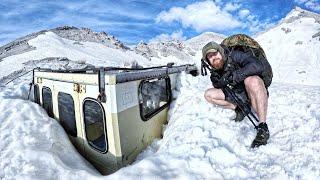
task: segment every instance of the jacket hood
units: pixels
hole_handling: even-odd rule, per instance
[[[206,55],[208,54],[206,53],[217,51],[222,55],[222,58],[225,62],[225,54],[224,50],[221,45],[213,41],[212,41],[208,43],[202,48],[202,58],[203,60],[207,60]]]

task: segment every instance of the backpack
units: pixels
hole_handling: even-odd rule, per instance
[[[251,51],[254,56],[260,58],[260,56],[265,57],[263,58],[267,59],[263,49],[262,48],[258,43],[257,41],[247,35],[243,34],[237,34],[230,36],[223,40],[221,44],[222,45],[226,46],[229,50],[231,52],[234,50],[239,50],[244,52]]]

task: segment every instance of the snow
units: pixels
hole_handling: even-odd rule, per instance
[[[0,107],[1,111],[0,118],[0,140],[0,160],[0,179],[10,179],[14,178],[23,179],[38,179],[61,178],[70,176],[74,173],[84,177],[88,175],[97,173],[81,156],[73,154],[77,151],[69,141],[66,134],[59,124],[48,116],[44,109],[35,103],[26,100],[28,93],[28,84],[24,84],[13,86],[4,90],[2,89],[0,93]]]
[[[127,51],[125,54],[122,50],[110,48],[98,43],[92,42],[81,42],[81,44],[77,43],[74,41],[59,37],[59,36],[52,32],[46,32],[45,34],[41,34],[36,38],[30,40],[28,44],[36,48],[35,50],[29,51],[18,55],[14,55],[3,59],[0,63],[1,68],[0,71],[0,77],[7,75],[23,68],[25,62],[32,60],[38,60],[49,57],[66,57],[74,61],[81,61],[98,66],[123,66],[127,64],[130,64],[135,61],[142,64],[153,65],[155,64],[139,55],[136,54],[132,51]],[[12,66],[13,63],[16,66]]]
[[[312,38],[313,35],[319,32],[320,27],[320,23],[315,23],[315,19],[310,17],[302,17],[289,23],[288,22],[284,22],[279,25],[260,35],[256,39],[263,48],[274,72],[273,82],[278,82],[299,84],[320,86],[320,78],[319,71],[315,71],[320,68],[320,43],[319,38]],[[294,11],[290,14],[296,14],[300,11]],[[289,31],[285,32],[288,28]],[[319,19],[320,15],[318,15]]]
[[[270,89],[268,121],[271,137],[267,146],[262,146],[257,149],[251,149],[250,145],[255,135],[255,130],[247,119],[240,123],[229,120],[235,115],[233,111],[224,109],[207,103],[203,97],[203,91],[210,86],[207,77],[193,77],[182,73],[178,91],[173,92],[175,99],[172,104],[169,114],[169,122],[164,131],[163,139],[154,141],[152,145],[139,155],[136,161],[131,165],[121,169],[115,173],[105,177],[100,175],[78,154],[69,141],[64,131],[56,121],[48,117],[45,111],[35,103],[25,100],[28,92],[28,86],[23,82],[1,91],[0,98],[1,139],[0,144],[1,152],[0,177],[5,179],[18,178],[34,178],[45,179],[53,177],[60,179],[92,178],[123,179],[166,179],[170,178],[185,179],[213,179],[284,178],[300,178],[305,179],[319,177],[320,173],[319,163],[320,159],[319,149],[320,133],[320,87],[293,85],[274,83]]]
[[[0,179],[135,179],[312,179],[318,179],[320,175],[320,81],[318,73],[320,59],[319,50],[319,41],[311,38],[314,28],[319,26],[307,18],[290,24],[284,24],[274,28],[258,37],[259,42],[265,50],[274,71],[274,81],[269,89],[270,93],[267,120],[271,136],[267,145],[251,150],[250,145],[256,133],[252,125],[247,118],[242,122],[238,123],[230,120],[235,116],[235,112],[207,103],[203,96],[205,90],[211,86],[209,78],[200,76],[196,77],[182,73],[178,82],[178,87],[173,93],[174,99],[169,110],[168,123],[163,130],[163,138],[155,140],[150,146],[139,155],[134,163],[123,168],[109,176],[102,176],[78,153],[72,145],[62,127],[43,110],[39,105],[27,100],[31,73],[16,80],[4,87],[0,87]],[[154,58],[150,61],[131,51],[125,51],[109,48],[96,43],[82,42],[81,47],[73,41],[61,38],[50,32],[28,42],[37,49],[5,58],[1,63],[0,78],[24,67],[23,62],[48,57],[64,56],[76,61],[82,60],[95,65],[122,65],[133,60],[144,66],[169,62],[171,56],[161,59]],[[193,61],[198,64],[202,53],[198,51]],[[280,27],[289,27],[292,31],[287,34]],[[304,44],[296,45],[297,36]],[[281,44],[279,49],[274,48],[274,44]],[[306,73],[299,73],[295,70],[302,70]],[[179,63],[184,61],[171,58]],[[287,65],[282,69],[281,64]],[[305,67],[306,62],[311,65]]]
[[[297,7],[290,12],[288,14],[284,19],[288,20],[289,19],[293,17],[296,17],[300,14],[301,10],[299,7]]]
[[[199,50],[201,50],[203,46],[207,43],[211,41],[214,41],[218,43],[222,42],[222,40],[227,36],[220,34],[219,34],[212,32],[205,32],[200,35],[187,40],[186,43],[186,44],[194,49]]]

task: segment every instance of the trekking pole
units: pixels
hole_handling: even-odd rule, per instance
[[[232,97],[235,101],[240,109],[243,113],[244,114],[246,114],[246,115],[255,128],[256,129],[259,127],[255,124],[250,116],[250,115],[258,122],[259,122],[258,118],[252,113],[250,105],[249,107],[247,107],[249,111],[248,115],[247,113],[246,113],[244,109],[246,107],[242,107],[244,106],[244,103],[240,100],[242,99],[239,99],[233,91],[227,86],[225,89]]]

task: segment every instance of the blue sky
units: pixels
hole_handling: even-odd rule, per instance
[[[246,33],[251,35],[263,30],[275,24],[296,6],[315,12],[320,13],[320,4],[319,0],[233,0],[229,1],[221,0],[208,1],[184,0],[179,1],[177,0],[117,0],[113,1],[105,0],[90,0],[86,1],[66,0],[0,0],[0,46],[1,46],[15,39],[26,35],[33,32],[65,25],[80,27],[86,27],[98,32],[103,31],[113,35],[121,41],[128,45],[135,44],[142,40],[146,42],[158,39],[171,37],[181,39],[187,39],[195,36],[207,31],[211,31],[228,35],[235,33]]]

